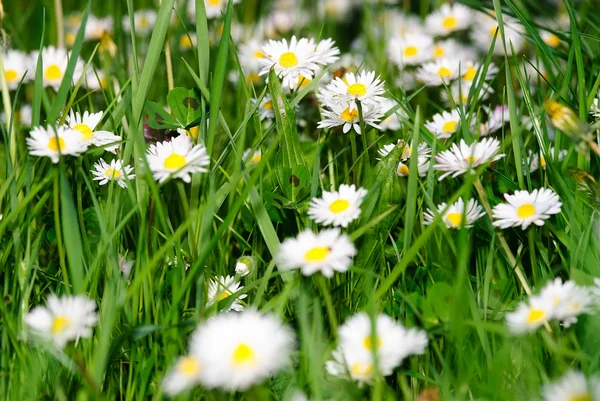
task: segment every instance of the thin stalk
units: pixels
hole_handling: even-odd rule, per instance
[[[170,49],[170,42],[167,37],[167,40],[165,40],[165,59],[166,63],[167,81],[169,91],[173,89],[174,87],[173,69],[171,52]]]
[[[353,132],[350,136],[351,145],[352,157],[352,167],[353,179],[355,183],[358,183],[357,178],[358,180],[357,171],[357,153],[356,136],[359,135],[355,132]]]
[[[65,263],[65,256],[64,245],[62,239],[62,233],[60,221],[60,195],[59,172],[57,168],[54,171],[55,176],[53,189],[54,213],[55,233],[57,242],[57,246],[59,253],[59,258],[61,270],[65,286],[65,292],[69,295],[71,292],[71,288],[69,282],[69,277],[66,264]]]
[[[62,0],[54,0],[55,17],[57,32],[57,47],[64,48],[65,46],[64,39],[65,41],[64,28],[63,13]]]
[[[10,140],[10,153],[11,163],[15,169],[18,167],[16,161],[16,146],[17,142],[15,134],[14,125],[13,121],[11,125],[12,117],[12,109],[10,95],[6,80],[2,56],[0,53],[0,89],[2,93],[2,100],[6,121],[7,132],[9,136]]]
[[[364,155],[363,162],[363,177],[368,177],[370,170],[371,165],[368,150],[366,127],[364,121],[363,115],[362,104],[359,102],[357,106],[359,114],[359,121],[361,132],[361,137],[363,148]]]
[[[325,304],[329,320],[332,332],[337,332],[338,323],[335,310],[330,292],[329,291],[328,283],[323,275],[318,275],[316,278],[325,302]]]

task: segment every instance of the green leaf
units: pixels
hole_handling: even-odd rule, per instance
[[[174,117],[179,123],[180,127],[188,128],[191,124],[195,123],[202,117],[201,100],[199,96],[194,89],[188,89],[180,87],[170,90],[167,96],[167,101],[172,113],[173,113]]]
[[[427,301],[440,319],[443,321],[449,321],[451,308],[448,306],[453,304],[454,289],[448,284],[444,282],[437,282],[430,287],[427,291]]]
[[[152,102],[147,102],[146,106],[148,113],[148,124],[151,128],[160,129],[175,129],[181,127],[176,118],[167,112],[163,107],[156,103]]]
[[[64,245],[66,252],[70,277],[70,281],[75,294],[83,292],[83,285],[85,274],[83,262],[83,249],[81,235],[76,211],[77,209],[63,168],[61,168],[60,175],[61,222],[62,233],[64,240]]]

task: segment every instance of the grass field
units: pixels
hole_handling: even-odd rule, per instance
[[[0,398],[6,400],[418,400],[501,400],[600,401],[600,258],[599,109],[600,23],[596,0],[482,1],[286,0],[130,0],[113,2],[61,0],[0,1],[0,287]]]

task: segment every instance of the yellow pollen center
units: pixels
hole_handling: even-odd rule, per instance
[[[258,82],[260,80],[260,76],[256,73],[250,73],[246,78],[247,82],[254,83]]]
[[[445,52],[444,48],[439,46],[436,46],[434,50],[434,56],[435,58],[439,58],[444,56]]]
[[[186,158],[183,156],[179,155],[175,153],[173,153],[167,157],[164,161],[164,167],[167,169],[174,170],[178,170],[183,167],[186,163]]]
[[[536,211],[534,205],[530,204],[524,204],[520,206],[519,206],[517,210],[517,214],[519,218],[526,218],[530,217],[534,215]]]
[[[363,345],[366,349],[371,350],[373,349],[373,345],[371,335],[367,336],[363,339]],[[376,339],[376,347],[378,348],[380,347],[382,342],[380,338],[378,336]]]
[[[348,122],[352,122],[356,120],[358,117],[358,110],[356,109],[352,110],[348,107],[341,113],[340,117],[344,120]]]
[[[200,365],[196,359],[192,357],[184,357],[178,365],[178,371],[185,376],[192,376],[198,374],[200,371]]]
[[[219,5],[221,0],[208,0],[208,2],[209,4],[214,6]]]
[[[311,80],[301,75],[299,75],[298,78],[297,85],[299,85],[303,87],[307,86],[311,81]]]
[[[192,42],[189,36],[187,35],[182,35],[179,42],[180,46],[181,47],[185,49],[189,48],[192,46]]]
[[[313,248],[306,252],[305,255],[305,260],[309,262],[320,262],[324,260],[328,255],[331,249],[328,247],[313,247]]]
[[[452,121],[445,122],[442,128],[443,132],[448,133],[453,133],[456,131],[458,123],[458,121],[456,121],[452,120]]]
[[[91,128],[88,125],[84,124],[77,124],[72,128],[75,130],[79,131],[83,136],[84,140],[88,141],[92,139],[93,139],[93,132]]]
[[[286,52],[281,55],[279,61],[280,65],[285,68],[290,68],[295,66],[298,64],[298,60],[296,55],[292,52]]]
[[[5,78],[7,82],[11,82],[17,79],[18,78],[18,74],[15,70],[9,69],[5,71]]]
[[[409,46],[405,47],[403,52],[405,56],[412,57],[416,56],[418,54],[418,50],[417,47],[413,46]]]
[[[452,16],[445,17],[442,23],[444,28],[448,29],[452,29],[456,28],[458,22],[456,18]]]
[[[233,360],[234,364],[239,365],[251,363],[255,358],[255,353],[246,343],[242,343],[238,345],[233,354]]]
[[[257,49],[254,53],[255,58],[263,58],[265,57],[263,53],[261,52],[263,51],[258,50]]]
[[[51,137],[48,142],[48,148],[53,151],[63,150],[65,148],[65,144],[64,139],[59,137],[58,138],[54,137]]]
[[[355,362],[351,367],[351,373],[356,376],[360,376],[362,377],[367,376],[371,373],[373,369],[373,365],[370,363]]]
[[[546,38],[545,42],[551,47],[555,48],[559,46],[560,44],[560,40],[557,35],[551,34]]]
[[[329,208],[331,212],[335,213],[339,213],[344,211],[347,210],[350,205],[350,203],[346,200],[342,199],[338,199],[336,200],[330,204]]]
[[[546,162],[544,157],[542,157],[544,156],[540,157],[540,163],[543,169],[544,168],[546,167]]]
[[[57,334],[62,333],[70,324],[70,320],[67,316],[59,315],[54,318],[52,325],[51,330],[52,333]]]
[[[149,24],[149,23],[148,19],[144,16],[142,16],[139,21],[139,26],[143,28],[147,27]]]
[[[553,299],[553,303],[556,307],[557,306],[559,305],[561,301],[561,297],[557,296],[554,296]]]
[[[121,173],[120,172],[112,168],[105,171],[106,178],[107,176],[109,179],[113,179],[121,177]]]
[[[55,64],[51,64],[45,71],[44,75],[46,79],[51,80],[57,80],[62,78],[62,72],[60,68]]]
[[[458,227],[460,226],[462,222],[463,216],[461,213],[450,213],[446,215],[446,218],[453,226]]]
[[[478,158],[472,156],[468,156],[463,159],[469,163],[469,164],[473,164],[477,162]]]
[[[71,46],[74,44],[76,36],[74,33],[70,32],[67,32],[65,36],[65,41],[67,45]]]
[[[587,391],[586,393],[580,394],[578,394],[569,399],[569,401],[590,401],[592,400],[591,396]]]
[[[272,110],[273,109],[273,105],[272,101],[268,101],[263,104],[263,107],[268,110]]]
[[[438,71],[438,75],[441,77],[445,78],[450,77],[453,75],[451,71],[445,67],[441,67]]]
[[[187,133],[189,137],[196,139],[199,133],[199,126],[194,126],[196,127],[192,127],[188,130],[185,132]]]
[[[351,85],[347,88],[349,94],[353,96],[362,96],[366,94],[367,93],[367,89],[365,85],[360,83],[356,83]]]
[[[402,157],[404,158],[408,158],[412,156],[412,148],[408,147],[405,147],[402,152]]]
[[[249,160],[253,163],[258,163],[260,162],[262,158],[262,154],[258,153],[260,154],[256,154]]]
[[[545,318],[546,314],[547,313],[543,310],[537,309],[531,309],[527,318],[527,323],[536,323],[540,321]]]
[[[471,81],[475,78],[477,71],[473,66],[470,66],[467,70],[463,75],[463,79],[466,80]]]
[[[494,37],[496,34],[496,32],[498,28],[499,27],[495,26],[491,28],[490,27],[489,33],[491,37]]]
[[[405,164],[401,164],[398,168],[398,173],[402,176],[408,176],[409,174],[409,169]]]
[[[232,294],[229,291],[225,290],[218,296],[218,301],[221,301],[229,297]]]

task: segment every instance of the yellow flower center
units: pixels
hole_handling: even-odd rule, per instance
[[[445,78],[452,77],[453,74],[452,73],[449,69],[445,67],[441,67],[438,71],[438,75],[441,77]]]
[[[211,5],[215,6],[219,5],[221,0],[208,0],[209,5]]]
[[[268,101],[263,104],[263,107],[268,110],[272,110],[273,109],[273,105],[272,101]]]
[[[46,79],[51,80],[57,80],[62,78],[62,72],[58,65],[54,64],[51,64],[45,71],[44,75]]]
[[[399,175],[404,176],[408,176],[409,174],[409,167],[404,164],[400,164],[397,171]]]
[[[250,160],[250,162],[254,163],[258,163],[260,162],[262,158],[262,154],[258,153],[257,152]]]
[[[492,38],[496,35],[496,32],[498,28],[499,27],[495,26],[491,28],[490,27],[489,33]]]
[[[54,318],[51,329],[52,334],[59,334],[63,332],[70,324],[70,319],[67,317],[63,315],[59,315]]]
[[[331,212],[335,213],[339,213],[344,211],[347,210],[350,205],[350,203],[346,200],[342,199],[338,199],[336,200],[330,204],[329,208]]]
[[[167,157],[164,161],[164,167],[167,169],[174,170],[178,170],[184,166],[185,166],[186,162],[186,160],[185,156],[182,156],[175,153],[173,153]]]
[[[371,363],[355,362],[351,367],[351,372],[354,376],[365,377],[371,374],[371,373],[373,369],[373,365]]]
[[[470,66],[467,70],[462,76],[464,80],[471,81],[475,78],[477,71],[474,67],[475,66]]]
[[[298,64],[298,60],[296,55],[292,52],[288,52],[284,53],[280,56],[279,63],[282,67],[286,68],[290,68],[295,66]]]
[[[76,37],[76,35],[72,32],[68,32],[65,36],[65,41],[68,46],[72,46],[74,44]]]
[[[199,132],[199,126],[194,126],[196,127],[192,127],[188,130],[186,132],[188,136],[195,139],[198,136]]]
[[[458,22],[456,18],[452,16],[445,17],[442,23],[444,28],[448,29],[452,29],[456,28]]]
[[[458,227],[461,225],[463,217],[463,214],[461,213],[450,213],[446,215],[446,218],[453,226]]]
[[[524,204],[520,206],[519,206],[517,210],[517,214],[519,218],[527,218],[532,216],[536,213],[535,206],[532,204]]]
[[[63,139],[64,138],[57,137],[51,137],[48,142],[48,147],[51,151],[55,151],[62,150],[65,148],[65,143]]]
[[[469,164],[473,164],[477,162],[478,158],[472,156],[468,156],[463,159],[469,163]]]
[[[218,301],[221,301],[229,297],[232,294],[229,291],[225,290],[217,297]]]
[[[405,47],[403,52],[405,56],[412,57],[416,56],[418,54],[418,50],[417,47],[413,46],[409,46]]]
[[[442,127],[443,132],[448,133],[453,133],[456,131],[458,123],[458,121],[453,120],[445,123],[444,124]]]
[[[182,35],[179,42],[180,47],[186,49],[190,48],[193,44],[189,36],[187,35]]]
[[[185,376],[194,376],[200,372],[200,364],[195,358],[191,357],[185,357],[179,362],[177,370]]]
[[[331,249],[328,247],[313,247],[313,248],[306,252],[305,255],[305,260],[309,262],[320,262],[324,260],[328,255]]]
[[[255,358],[255,353],[250,346],[244,343],[240,343],[236,348],[233,354],[233,361],[235,365],[242,365],[251,363]]]
[[[263,58],[265,57],[263,53],[261,52],[263,51],[258,50],[257,49],[254,53],[255,58]]]
[[[537,323],[544,319],[546,315],[546,311],[539,309],[531,309],[527,318],[527,323]]]
[[[543,169],[544,168],[546,167],[546,162],[544,157],[542,157],[544,156],[540,157],[540,163]]]
[[[111,168],[111,169],[106,170],[105,173],[106,177],[110,178],[108,179],[113,179],[121,177],[121,173],[117,170]]]
[[[146,16],[142,16],[139,20],[138,25],[142,28],[146,28],[149,24],[149,22]]]
[[[560,44],[560,39],[554,34],[550,34],[546,39],[545,41],[547,45],[554,48],[558,47]]]
[[[247,82],[251,83],[255,83],[259,81],[260,80],[260,76],[256,73],[252,73],[247,76],[246,77]]]
[[[569,401],[591,401],[592,399],[591,395],[587,392],[586,392],[582,394],[578,394],[569,399]]]
[[[308,85],[311,81],[311,80],[301,75],[299,75],[298,78],[297,85],[304,87]]]
[[[412,148],[408,147],[405,147],[402,151],[402,157],[404,158],[408,158],[412,156]]]
[[[347,90],[349,94],[353,96],[362,96],[366,94],[367,93],[367,89],[365,85],[361,83],[357,83],[350,85]]]
[[[366,336],[363,340],[363,345],[366,349],[371,350],[373,349],[373,344],[371,336],[369,335],[370,336]],[[376,348],[378,348],[381,346],[382,342],[380,338],[378,336],[376,339]]]
[[[444,56],[445,52],[444,48],[440,46],[436,46],[434,49],[434,56],[435,58],[439,58]]]
[[[72,128],[75,130],[80,132],[83,136],[84,140],[88,141],[92,139],[93,139],[93,132],[91,128],[88,125],[84,124],[77,124]]]
[[[9,69],[5,71],[5,78],[7,82],[11,82],[17,79],[18,78],[18,74],[15,70]]]
[[[355,121],[358,117],[358,110],[356,109],[352,110],[348,107],[341,113],[340,117],[344,120],[348,122],[350,122]]]

